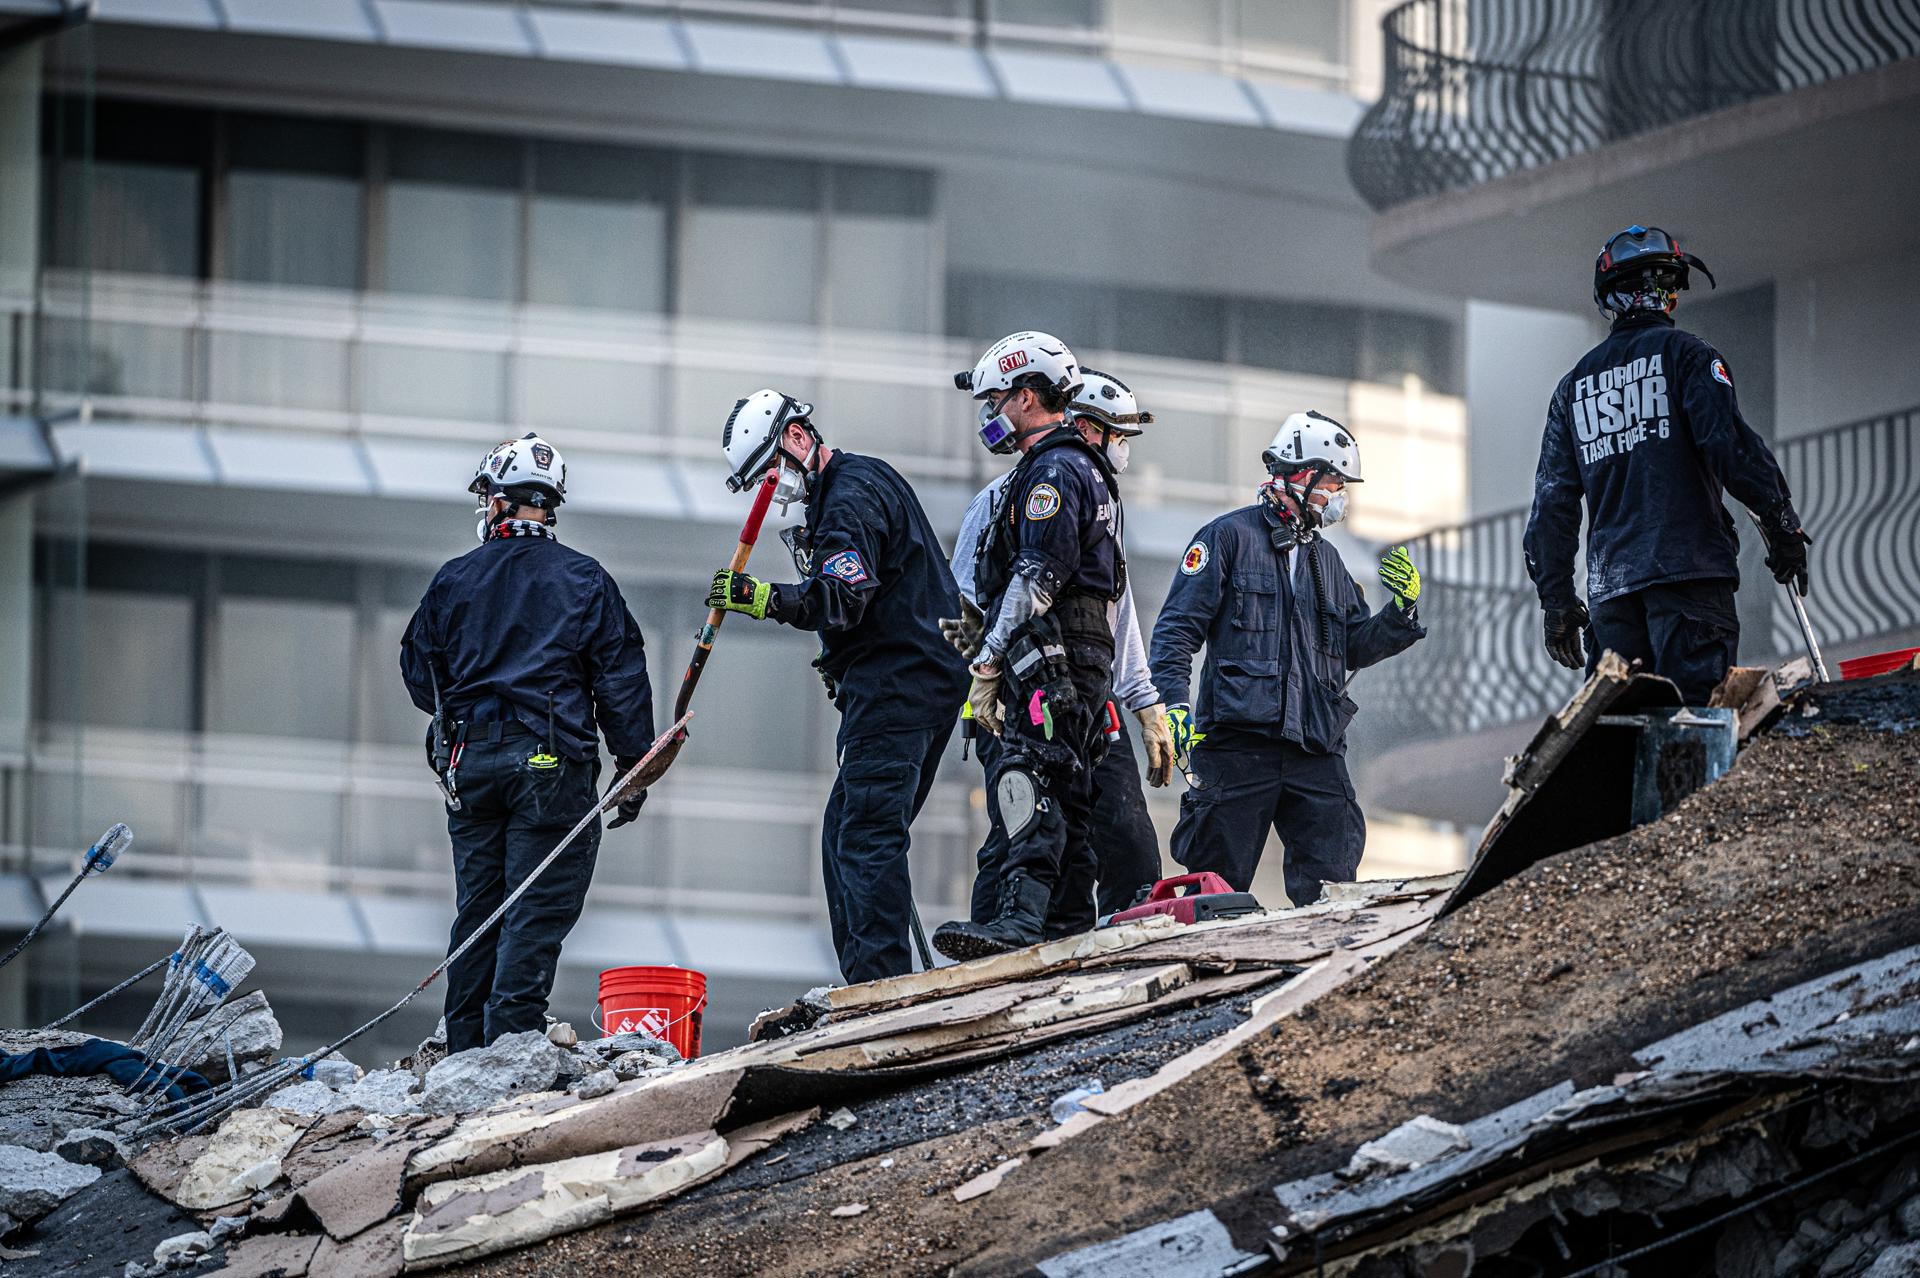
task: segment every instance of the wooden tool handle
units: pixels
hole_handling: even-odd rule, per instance
[[[686,714],[695,688],[711,651],[716,633],[726,614],[725,608],[711,609],[705,624],[697,637],[696,647],[685,673],[675,704],[674,716],[677,720]],[[730,570],[737,573],[745,570],[771,502],[778,473],[773,471],[760,485],[729,565]]]

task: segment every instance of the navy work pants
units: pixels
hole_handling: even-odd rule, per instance
[[[852,984],[913,971],[910,926],[912,896],[908,862],[909,830],[932,788],[940,758],[953,732],[953,719],[942,715],[938,727],[863,734],[840,741],[840,768],[823,816],[822,843],[823,874],[833,942],[844,979]]]
[[[974,894],[975,921],[991,920],[998,911],[1000,883],[1005,874],[1017,868],[1052,889],[1044,933],[1051,938],[1090,930],[1095,924],[1094,888],[1099,866],[1091,839],[1095,821],[1096,771],[1107,750],[1105,707],[1110,687],[1111,656],[1098,650],[1069,643],[1068,652],[1075,697],[1072,709],[1055,711],[1051,739],[1031,721],[1027,703],[1011,681],[1002,684],[1002,708],[1006,719],[1005,736],[997,739],[981,734],[991,825],[988,843],[982,847]],[[1031,773],[1041,800],[1039,810],[1021,831],[1008,833],[997,805],[998,778],[1011,766]]]
[[[1223,877],[1236,891],[1249,891],[1270,827],[1283,842],[1286,892],[1294,905],[1307,905],[1318,898],[1323,882],[1352,882],[1364,849],[1365,825],[1342,755],[1309,753],[1292,741],[1236,735],[1231,740],[1215,743],[1214,734],[1194,747],[1190,755],[1191,788],[1182,796],[1180,815],[1171,838],[1171,856],[1189,872],[1211,871]]]
[[[449,951],[483,921],[597,802],[598,758],[584,763],[565,759],[549,769],[531,768],[527,759],[543,750],[538,737],[518,734],[497,742],[469,743],[455,773],[461,810],[447,812],[456,880],[456,911]],[[449,1053],[486,1045],[506,1034],[543,1028],[562,943],[580,916],[596,860],[602,828],[596,819],[492,928],[449,968],[445,1009]]]
[[[1612,650],[1630,663],[1639,660],[1643,669],[1674,681],[1686,705],[1703,707],[1735,661],[1739,636],[1739,620],[1735,602],[1736,581],[1725,577],[1659,584],[1612,598],[1591,607],[1588,672],[1591,676],[1603,651]]]

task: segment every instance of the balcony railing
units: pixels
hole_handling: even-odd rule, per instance
[[[835,444],[890,457],[912,478],[983,484],[989,459],[975,443],[971,404],[952,389],[952,373],[977,359],[976,344],[936,334],[898,334],[357,292],[49,270],[42,292],[46,412],[72,411],[84,395],[98,418],[370,437],[455,440],[483,449],[506,433],[547,428],[582,450],[714,462],[719,426],[734,398],[763,384],[812,400]],[[1400,537],[1455,515],[1464,507],[1464,409],[1460,399],[1409,384],[1395,386],[1192,361],[1082,349],[1091,366],[1122,370],[1168,427],[1148,433],[1135,448],[1127,495],[1142,507],[1172,502],[1228,507],[1245,501],[1278,404],[1317,408],[1349,424],[1370,448],[1369,492],[1356,514],[1355,531],[1372,539]],[[28,346],[34,317],[31,298],[0,294],[0,411],[30,406]]]
[[[1920,55],[1920,9],[1904,0],[1410,0],[1390,11],[1383,21],[1385,64],[1383,91],[1349,143],[1348,164],[1356,189],[1378,210],[1568,157],[1681,120]]]
[[[1525,570],[1521,542],[1528,511],[1515,510],[1428,532],[1406,543],[1424,578],[1420,609],[1429,637],[1402,656],[1360,675],[1355,694],[1367,703],[1366,726],[1370,741],[1399,743],[1453,737],[1543,716],[1559,709],[1580,678],[1552,662],[1543,650],[1539,602]],[[1920,601],[1906,583],[1920,558],[1920,407],[1785,440],[1775,450],[1815,544],[1810,547],[1811,594],[1806,602],[1816,632],[1832,663],[1834,652],[1920,629]],[[1763,633],[1742,634],[1741,660],[1755,661],[1802,652],[1801,636],[1784,593],[1765,576],[1744,582],[1744,591],[1765,591],[1772,602],[1771,623]],[[1743,536],[1758,535],[1742,520]]]

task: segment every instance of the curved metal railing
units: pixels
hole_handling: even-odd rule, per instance
[[[1522,508],[1427,532],[1405,543],[1424,580],[1419,609],[1429,637],[1404,654],[1361,674],[1354,692],[1367,706],[1360,720],[1373,747],[1458,736],[1555,713],[1579,684],[1580,676],[1552,663],[1543,650],[1538,599],[1525,570],[1521,542],[1528,512]],[[1774,448],[1811,536],[1808,611],[1831,662],[1835,650],[1920,630],[1920,598],[1910,584],[1920,557],[1920,407],[1789,438]],[[1785,595],[1765,576],[1745,581],[1743,589],[1767,591],[1774,602],[1768,632],[1742,635],[1741,658],[1754,661],[1801,652],[1801,639]],[[1754,535],[1742,518],[1743,536]]]
[[[1383,18],[1385,69],[1382,95],[1363,118],[1347,148],[1349,173],[1358,191],[1377,210],[1564,158],[1687,118],[1920,55],[1920,4],[1912,0],[1406,0]]]

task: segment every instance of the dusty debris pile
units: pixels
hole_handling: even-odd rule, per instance
[[[525,1035],[444,1060],[429,1043],[396,1070],[324,1069],[206,1131],[156,1144],[88,1183],[11,1242],[10,1276],[192,1269],[250,1275],[389,1275],[439,1267],[573,1278],[581,1272],[1091,1274],[1341,1271],[1361,1275],[1614,1271],[1843,1276],[1892,1270],[1920,1241],[1920,949],[1920,674],[1798,693],[1745,721],[1776,720],[1723,777],[1649,823],[1576,841],[1553,820],[1605,769],[1631,771],[1634,725],[1672,712],[1663,692],[1622,668],[1602,671],[1515,763],[1511,797],[1464,879],[1345,885],[1311,908],[1185,926],[1161,917],[895,980],[818,991],[760,1017],[746,1046],[686,1063],[636,1036],[564,1047],[571,1034]],[[72,1117],[112,1118],[113,1101],[94,1097]]]

